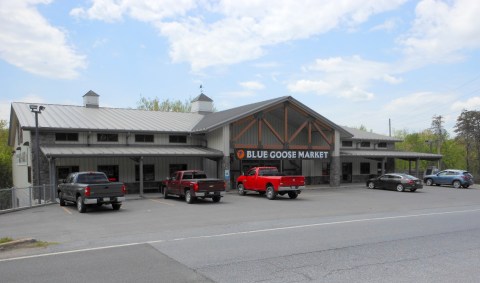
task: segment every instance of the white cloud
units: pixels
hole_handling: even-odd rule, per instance
[[[249,81],[245,82],[241,82],[240,85],[245,88],[251,90],[260,90],[265,88],[265,87],[262,83],[254,81]]]
[[[452,95],[448,94],[444,94],[429,92],[419,92],[406,95],[401,97],[393,100],[382,108],[389,113],[395,112],[398,113],[405,113],[407,108],[409,113],[413,113],[432,112],[426,110],[444,109],[446,105],[450,105],[456,98]]]
[[[478,110],[480,107],[480,97],[476,96],[476,97],[469,98],[468,100],[464,101],[458,101],[454,103],[453,104],[451,108],[452,110],[456,110],[461,111],[465,109],[468,110]]]
[[[80,18],[84,18],[96,20],[101,20],[107,22],[114,22],[122,20],[125,15],[137,20],[148,22],[155,22],[163,20],[166,18],[185,15],[190,10],[196,8],[196,1],[192,0],[145,0],[141,1],[137,0],[92,0],[93,3],[91,7],[86,9],[81,7],[75,8],[71,10],[70,15]]]
[[[410,31],[403,37],[398,40],[403,47],[405,54],[410,58],[410,64],[417,65],[421,65],[433,62],[447,62],[461,58],[460,51],[476,48],[480,47],[480,1],[463,0],[447,1],[424,0],[419,2],[416,8],[416,18]]]
[[[372,28],[371,27],[371,31],[391,31],[395,29],[398,25],[399,21],[398,19],[388,19],[383,23]]]
[[[365,22],[370,16],[397,8],[407,0],[373,0],[359,1],[355,0],[343,1],[341,5],[334,1],[296,1],[286,0],[240,1],[227,0],[211,1],[206,0],[202,2],[206,8],[200,9],[193,0],[136,1],[132,0],[115,1],[111,0],[94,0],[92,5],[89,9],[78,8],[71,11],[72,15],[107,21],[119,21],[126,15],[135,19],[151,23],[170,41],[170,55],[173,62],[188,62],[191,66],[192,70],[197,71],[207,67],[233,64],[258,58],[265,54],[268,47],[293,40],[303,39],[329,31],[340,26],[350,27]]]
[[[52,0],[1,0],[0,5],[0,58],[17,67],[31,73],[51,78],[68,79],[72,79],[78,76],[80,70],[86,68],[86,61],[84,56],[78,54],[67,42],[66,35],[64,31],[51,25],[47,21],[37,10],[35,6],[41,4],[49,4]]]
[[[336,57],[324,59],[317,59],[314,63],[304,67],[305,76],[313,77],[316,79],[301,79],[289,84],[288,89],[293,92],[313,92],[322,95],[329,95],[341,97],[356,101],[364,101],[374,99],[374,94],[367,90],[373,81],[382,81],[391,84],[397,84],[403,81],[390,73],[395,69],[390,65],[378,62],[365,60],[358,56],[354,56],[349,58]]]

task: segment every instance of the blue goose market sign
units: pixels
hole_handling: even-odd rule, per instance
[[[240,160],[252,160],[271,159],[275,159],[279,160],[284,159],[329,159],[330,155],[329,151],[309,150],[262,150],[240,149],[236,149],[235,154],[236,158]]]

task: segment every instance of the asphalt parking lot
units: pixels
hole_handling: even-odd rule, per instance
[[[272,201],[255,193],[250,193],[245,196],[238,196],[235,191],[231,191],[218,203],[213,203],[209,200],[201,200],[189,205],[184,201],[175,197],[163,199],[160,194],[140,198],[136,195],[130,195],[119,211],[113,211],[110,206],[90,207],[85,215],[78,213],[74,204],[64,207],[51,205],[0,215],[0,237],[29,238],[58,243],[47,248],[57,250],[96,245],[109,245],[119,243],[145,241],[191,233],[197,227],[213,226],[218,227],[226,227],[254,221],[268,221],[279,224],[301,223],[308,218],[339,216],[344,215],[362,215],[374,213],[413,212],[442,207],[462,207],[480,204],[480,190],[477,184],[468,189],[455,189],[451,187],[427,187],[414,193],[367,189],[363,183],[335,188],[326,187],[306,189],[297,199],[292,200],[284,196]]]
[[[362,184],[336,188],[324,187],[307,189],[295,200],[283,197],[272,200],[254,193],[242,197],[231,190],[218,204],[207,200],[189,204],[178,198],[163,199],[160,195],[148,195],[145,199],[131,194],[119,211],[113,211],[110,206],[92,207],[85,213],[79,214],[74,205],[63,207],[51,205],[0,215],[0,237],[31,238],[52,243],[44,247],[0,252],[0,273],[13,282],[50,282],[67,280],[62,273],[44,273],[45,270],[68,268],[74,283],[101,279],[105,282],[136,280],[141,276],[143,282],[302,282],[317,280],[328,282],[345,282],[360,274],[355,270],[362,270],[362,279],[357,282],[370,282],[378,280],[417,281],[422,278],[436,278],[441,282],[450,282],[462,270],[460,281],[480,276],[475,267],[479,262],[476,256],[480,206],[480,190],[477,185],[465,190],[448,187],[426,187],[416,192],[402,192],[368,189]],[[467,258],[468,265],[453,263],[443,267],[443,274],[434,268],[453,257]],[[398,257],[406,272],[400,274],[392,269],[399,264],[394,258]],[[84,267],[77,272],[70,268],[73,263]],[[121,265],[110,259],[121,258]],[[107,271],[110,277],[101,277]],[[297,266],[294,270],[289,270],[291,265]],[[82,269],[93,270],[86,274]]]

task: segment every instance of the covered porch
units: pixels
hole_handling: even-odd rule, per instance
[[[219,171],[220,163],[223,159],[223,153],[217,150],[198,146],[101,146],[54,145],[56,146],[42,146],[41,151],[48,161],[50,183],[56,185],[60,179],[70,172],[81,171],[100,171],[106,173],[109,178],[113,178],[126,184],[129,193],[137,193],[142,196],[146,191],[158,189],[161,182],[172,173],[171,171],[190,169],[200,169],[206,171],[208,175],[213,177],[222,176]]]

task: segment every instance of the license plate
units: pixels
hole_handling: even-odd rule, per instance
[[[108,202],[110,201],[110,197],[107,197],[103,198],[103,201]]]

